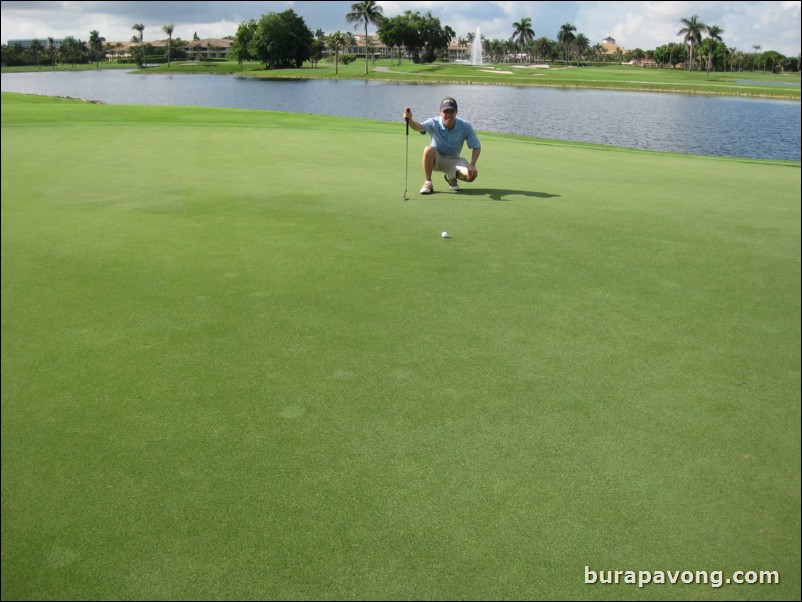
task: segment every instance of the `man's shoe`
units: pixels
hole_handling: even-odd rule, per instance
[[[450,189],[455,192],[459,192],[460,191],[460,187],[458,183],[456,178],[454,179],[449,179],[445,173],[444,177]]]
[[[426,181],[420,190],[420,194],[429,194],[433,193],[433,183],[430,181]]]

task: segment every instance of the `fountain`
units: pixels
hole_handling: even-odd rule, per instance
[[[469,64],[474,65],[483,65],[482,54],[482,43],[480,31],[480,27],[477,27],[475,36],[471,45],[470,52]]]

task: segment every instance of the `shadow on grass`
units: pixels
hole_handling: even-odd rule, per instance
[[[514,199],[505,197],[519,196],[543,199],[548,199],[558,197],[561,195],[527,190],[499,189],[463,188],[454,196],[486,197],[490,200],[499,201],[510,201]]]

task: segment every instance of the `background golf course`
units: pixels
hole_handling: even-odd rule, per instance
[[[2,94],[2,599],[98,599],[529,599],[772,600],[800,598],[800,163],[683,156],[481,133],[480,178],[455,195],[438,179],[432,197],[419,196],[421,135],[410,137],[409,199],[406,203],[404,123],[221,109],[97,105],[60,99]],[[597,571],[629,570],[778,571],[779,585],[586,585],[585,566]]]
[[[800,97],[799,74],[792,72],[778,74],[759,71],[704,72],[669,69],[648,69],[627,65],[610,65],[603,68],[591,67],[554,66],[543,68],[503,63],[475,65],[447,63],[417,64],[407,61],[400,66],[396,60],[383,59],[375,61],[368,75],[364,71],[364,60],[335,66],[331,61],[323,61],[312,67],[308,63],[297,69],[266,70],[261,63],[228,61],[202,62],[195,61],[175,62],[137,71],[153,75],[204,74],[233,75],[258,79],[281,80],[298,80],[327,79],[367,81],[374,80],[402,83],[431,84],[472,84],[624,90],[771,98],[799,101]],[[131,64],[99,63],[80,65],[2,67],[2,73],[64,71],[131,70]]]

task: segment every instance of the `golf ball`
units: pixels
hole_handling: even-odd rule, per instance
[[[445,238],[449,238],[449,235],[447,231],[443,231],[441,235],[441,237],[445,239]]]

